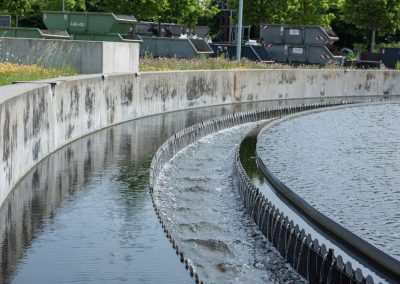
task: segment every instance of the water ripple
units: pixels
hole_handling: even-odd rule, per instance
[[[290,120],[271,128],[263,134],[258,143],[259,152],[266,165],[288,186],[320,211],[395,258],[400,259],[400,220],[399,216],[400,200],[400,104],[383,104],[326,111]]]
[[[244,208],[240,197],[232,182],[232,172],[235,148],[245,133],[250,130],[251,124],[241,127],[236,127],[205,138],[181,151],[171,162],[162,173],[156,189],[158,207],[168,221],[168,227],[175,240],[193,263],[202,279],[209,283],[301,283],[305,281],[286,264],[279,254],[267,241],[250,218]]]

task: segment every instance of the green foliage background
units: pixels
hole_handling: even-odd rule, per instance
[[[377,36],[377,42],[381,44],[392,44],[400,41],[400,0],[244,0],[244,24],[252,26],[252,38],[258,37],[260,23],[293,24],[312,24],[330,27],[338,34],[340,39],[338,43],[339,48],[345,46],[352,48],[354,43],[362,43],[366,46],[371,45],[371,32],[375,29]],[[65,0],[66,10],[73,11],[112,12],[119,14],[132,14],[139,20],[145,20],[163,22],[173,22],[193,26],[197,24],[209,25],[214,33],[217,34],[219,22],[217,16],[220,4],[229,4],[233,9],[237,9],[239,0]],[[19,17],[20,26],[29,26],[44,27],[41,19],[43,10],[62,10],[62,0],[0,0],[0,13],[9,14]]]

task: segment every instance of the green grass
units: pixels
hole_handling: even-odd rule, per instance
[[[52,78],[68,76],[77,75],[76,71],[71,68],[48,68],[40,67],[36,65],[22,65],[7,63],[0,63],[0,86],[3,86],[11,84],[16,81],[31,81]]]
[[[222,58],[201,58],[188,59],[166,58],[141,58],[139,68],[141,72],[150,71],[158,71],[181,70],[215,70],[238,69],[292,69],[305,68],[312,69],[319,68],[319,66],[307,65],[294,66],[286,64],[274,63],[265,63],[246,60],[238,61],[229,60]],[[329,68],[328,66],[323,68]]]

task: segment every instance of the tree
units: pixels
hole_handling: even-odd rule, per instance
[[[296,0],[291,2],[291,9],[290,22],[294,24],[311,25],[320,25],[325,27],[329,27],[331,22],[335,18],[334,14],[329,12],[330,6],[331,1],[327,0]]]
[[[66,11],[85,11],[86,9],[85,0],[64,0],[65,8]],[[60,11],[62,10],[62,0],[48,0],[40,1],[38,0],[38,2],[42,2],[41,5],[43,10]]]
[[[29,12],[31,8],[32,2],[31,0],[3,0],[1,9],[5,12],[15,16],[23,16]]]
[[[169,0],[116,0],[112,1],[102,0],[88,0],[86,1],[89,11],[112,12],[118,14],[133,15],[138,21],[143,20],[158,21],[163,18],[165,13],[169,8]]]
[[[211,18],[219,12],[217,5],[213,5],[210,0],[169,0],[170,4],[170,9],[168,10],[167,17],[171,21],[186,25],[191,28],[195,26],[198,22],[201,17],[207,18]]]
[[[254,35],[258,34],[258,30],[261,23],[272,24],[295,24],[299,25],[312,24],[329,27],[331,22],[335,18],[335,14],[332,11],[334,7],[340,6],[342,0],[271,0],[246,0],[244,3],[244,24],[253,26]],[[237,10],[238,4],[238,0],[228,0],[228,3]]]
[[[346,0],[343,7],[344,20],[354,25],[358,28],[371,32],[371,51],[374,51],[376,34],[383,35],[389,33],[393,33],[400,28],[400,1],[396,0]]]

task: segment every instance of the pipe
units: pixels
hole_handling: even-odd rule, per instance
[[[238,28],[236,41],[237,41],[236,59],[239,61],[241,60],[241,54],[242,36],[242,29],[243,11],[243,0],[239,0],[239,7]]]

